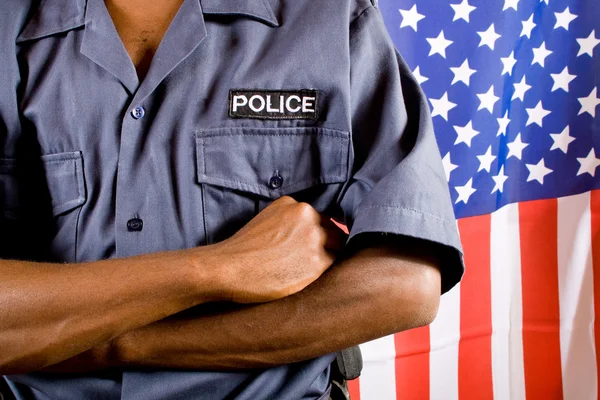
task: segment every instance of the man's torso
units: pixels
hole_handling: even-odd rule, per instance
[[[23,251],[40,259],[62,262],[79,262],[185,248],[217,242],[230,236],[275,198],[289,194],[330,216],[340,215],[335,205],[351,170],[349,87],[349,24],[370,2],[339,4],[250,0],[230,2],[186,0],[163,38],[143,80],[139,80],[130,55],[149,49],[130,47],[127,40],[121,40],[103,0],[75,1],[48,1],[24,28],[15,26],[18,58],[18,106],[20,129],[9,130],[3,139],[4,157],[1,166],[10,195],[7,213],[22,226],[20,239],[29,238]],[[83,377],[39,374],[11,377],[11,384],[20,394],[41,399],[121,398],[126,399],[224,398],[239,399],[318,399],[328,386],[328,366],[333,356],[263,371],[231,373],[204,372],[140,371],[113,372]],[[248,92],[248,100],[256,89],[274,90],[270,98],[258,93],[251,106],[268,117],[232,118],[230,90]],[[319,93],[312,118],[293,118],[294,110],[301,110],[301,94],[310,89]],[[17,179],[10,173],[25,163],[27,179]],[[283,179],[274,185],[273,177]]]

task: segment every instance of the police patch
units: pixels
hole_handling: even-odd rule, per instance
[[[229,101],[229,117],[234,118],[275,119],[310,119],[314,120],[318,118],[318,90],[306,89],[304,90],[286,90],[282,91],[274,90],[230,90]]]

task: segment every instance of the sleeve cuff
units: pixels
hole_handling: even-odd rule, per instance
[[[442,275],[442,293],[446,292],[459,282],[464,272],[464,266],[462,248],[459,237],[456,222],[443,219],[436,216],[418,211],[413,209],[388,206],[378,206],[359,209],[350,229],[348,243],[354,237],[363,233],[383,233],[407,236],[432,242],[445,246],[448,251],[442,251],[443,256],[440,267]]]

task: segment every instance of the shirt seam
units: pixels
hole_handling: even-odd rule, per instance
[[[372,206],[361,209],[357,211],[357,216],[362,212],[367,210],[376,209],[386,209],[389,211],[393,211],[397,210],[408,211],[416,213],[430,217],[443,222],[447,224],[454,224],[456,221],[450,221],[436,215],[412,208],[406,207],[402,207],[387,205],[383,205],[381,206]]]
[[[278,128],[264,128],[242,127],[230,127],[203,129],[195,132],[198,136],[198,138],[203,138],[225,136],[294,136],[298,137],[311,136],[326,136],[347,139],[350,133],[346,130],[318,127],[308,127]],[[290,131],[290,133],[278,133],[282,131]]]
[[[44,159],[41,161],[45,164],[50,164],[63,163],[71,161],[75,161],[79,158],[63,158],[59,159],[53,160]]]
[[[263,185],[257,185],[251,184],[241,181],[231,180],[215,176],[209,175],[205,173],[201,175],[203,175],[209,179],[207,180],[216,179],[224,183],[236,184],[247,187],[262,192],[266,191],[269,193],[284,192],[295,189],[298,186],[309,184],[328,184],[341,183],[342,176],[333,174],[321,175],[315,178],[307,180],[296,182],[292,185],[287,186],[276,189],[265,189]],[[328,179],[334,179],[334,182],[322,182]],[[202,183],[216,183],[203,180]]]
[[[270,133],[231,133],[227,134],[210,134],[202,135],[202,138],[210,138],[232,136],[288,136],[292,137],[303,138],[306,136],[310,136],[310,134],[292,134]],[[342,137],[337,135],[324,133],[320,133],[316,136],[322,136],[320,137],[326,136],[334,138],[343,139],[347,139],[347,137]]]

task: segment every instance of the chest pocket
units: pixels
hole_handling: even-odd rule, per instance
[[[57,261],[66,262],[76,262],[77,228],[81,206],[86,202],[86,192],[82,156],[80,152],[67,152],[40,156],[44,170],[46,181],[51,202],[51,206],[54,224],[51,234],[52,238],[50,242],[50,256]]]
[[[204,217],[208,243],[217,242],[231,236],[273,200],[288,194],[299,201],[308,202],[320,212],[324,212],[332,206],[348,174],[348,155],[350,140],[347,132],[323,128],[303,127],[299,128],[221,128],[196,132],[197,182],[203,186]]]

